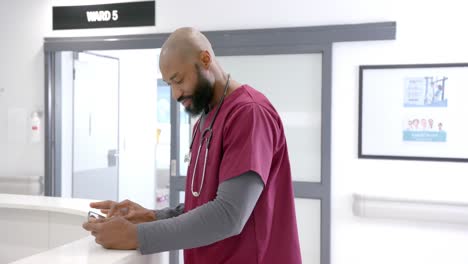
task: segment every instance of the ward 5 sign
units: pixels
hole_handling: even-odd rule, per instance
[[[112,18],[112,21],[117,21],[119,17],[118,12],[118,10],[114,10],[110,11],[108,10],[104,10],[106,11],[87,11],[86,13],[88,22],[95,22],[110,21]]]
[[[94,5],[66,6],[57,6],[53,7],[53,30],[82,29],[99,28],[122,27],[154,26],[156,21],[155,14],[155,1],[142,1],[140,2],[117,3]]]

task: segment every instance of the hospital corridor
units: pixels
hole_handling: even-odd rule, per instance
[[[292,1],[67,0],[0,0],[0,264],[64,263],[241,264],[457,264],[468,263],[468,191],[467,97],[468,61],[465,11],[468,4],[462,1],[394,1],[380,0]]]

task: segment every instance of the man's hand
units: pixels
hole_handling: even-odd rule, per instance
[[[107,215],[112,206],[113,206],[118,203],[114,201],[107,200],[107,201],[96,202],[90,203],[90,206],[91,208],[100,209],[101,212]]]
[[[156,217],[154,211],[146,209],[138,204],[133,202],[129,200],[124,201],[119,203],[112,201],[105,201],[93,203],[89,204],[92,208],[101,209],[101,212],[107,214],[108,218],[115,216],[121,216],[127,220],[135,224],[154,221],[156,220]]]
[[[118,216],[112,218],[100,219],[92,220],[83,224],[83,228],[91,233],[95,238],[96,243],[97,243],[108,249],[134,249],[138,248],[138,241],[137,228],[136,224],[133,224],[122,217]]]

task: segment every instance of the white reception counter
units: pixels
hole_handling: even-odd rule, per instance
[[[19,195],[0,194],[0,264],[7,263],[23,264],[50,263],[94,263],[98,264],[107,263],[152,263],[157,264],[168,263],[168,253],[142,256],[137,250],[107,250],[94,242],[94,237],[90,236],[88,232],[82,229],[81,225],[86,219],[91,200]]]

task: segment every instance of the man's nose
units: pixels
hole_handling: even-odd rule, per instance
[[[182,89],[179,89],[171,87],[172,89],[171,88],[172,92],[172,95],[173,99],[177,101],[182,95],[184,93],[180,90]]]

